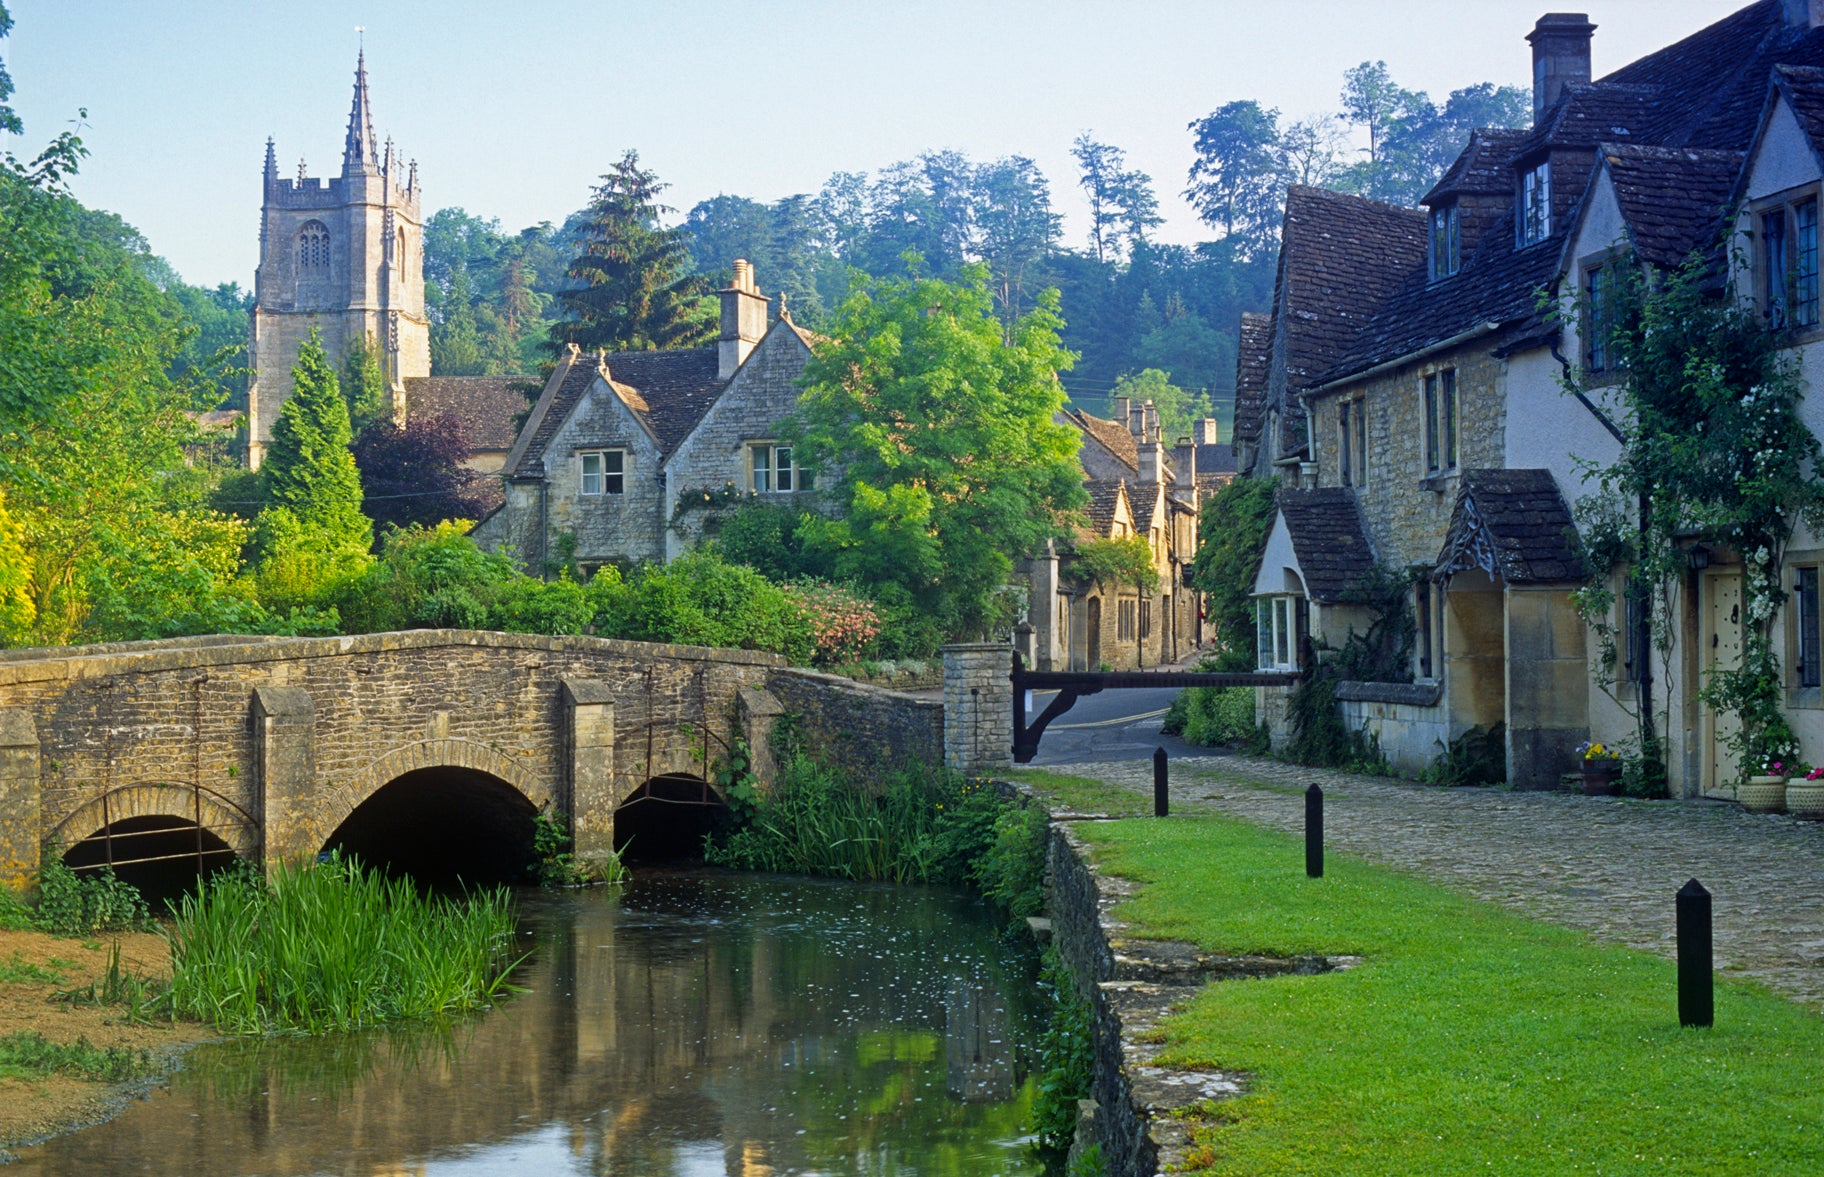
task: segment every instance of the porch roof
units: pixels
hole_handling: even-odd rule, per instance
[[[1577,553],[1575,525],[1550,471],[1541,469],[1471,469],[1462,474],[1451,521],[1436,564],[1436,572],[1444,576],[1477,568],[1510,584],[1559,583],[1582,580],[1583,566]]]
[[[1353,492],[1343,488],[1323,488],[1279,491],[1276,516],[1272,532],[1281,531],[1290,548],[1291,563],[1285,561],[1284,545],[1275,544],[1271,533],[1266,554],[1269,560],[1277,553],[1282,557],[1278,562],[1296,574],[1310,600],[1321,603],[1336,602],[1374,566],[1374,558],[1358,512]],[[1256,593],[1284,591],[1273,584],[1272,575],[1279,570],[1263,565],[1256,581]]]

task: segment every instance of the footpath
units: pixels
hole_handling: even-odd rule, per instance
[[[1170,780],[1173,811],[1216,811],[1291,833],[1303,832],[1304,788],[1315,782],[1324,790],[1326,847],[1404,871],[1542,919],[1587,930],[1599,938],[1670,957],[1674,955],[1674,893],[1693,876],[1712,892],[1716,967],[1723,974],[1748,977],[1812,1009],[1824,1011],[1824,825],[1780,816],[1748,815],[1733,805],[1711,802],[1639,801],[1568,794],[1434,787],[1233,755],[1187,757],[1171,761]],[[1093,778],[1152,796],[1151,760],[1056,765],[1055,770]]]

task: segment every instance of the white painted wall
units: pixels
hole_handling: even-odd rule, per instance
[[[1252,592],[1253,596],[1287,594],[1305,595],[1304,583],[1288,528],[1282,515],[1276,511],[1263,554],[1261,565]]]

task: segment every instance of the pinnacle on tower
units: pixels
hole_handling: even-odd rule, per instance
[[[278,178],[275,144],[273,138],[269,136],[266,145],[263,174],[266,183],[270,185],[276,182]]]
[[[344,174],[359,171],[373,170],[379,165],[369,101],[363,49],[358,57],[353,103],[345,143]]]

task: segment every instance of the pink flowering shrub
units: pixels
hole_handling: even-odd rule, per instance
[[[845,588],[822,581],[805,581],[784,586],[787,594],[800,610],[812,629],[814,646],[812,660],[814,665],[836,665],[857,660],[867,651],[881,631],[882,622],[875,603]]]

